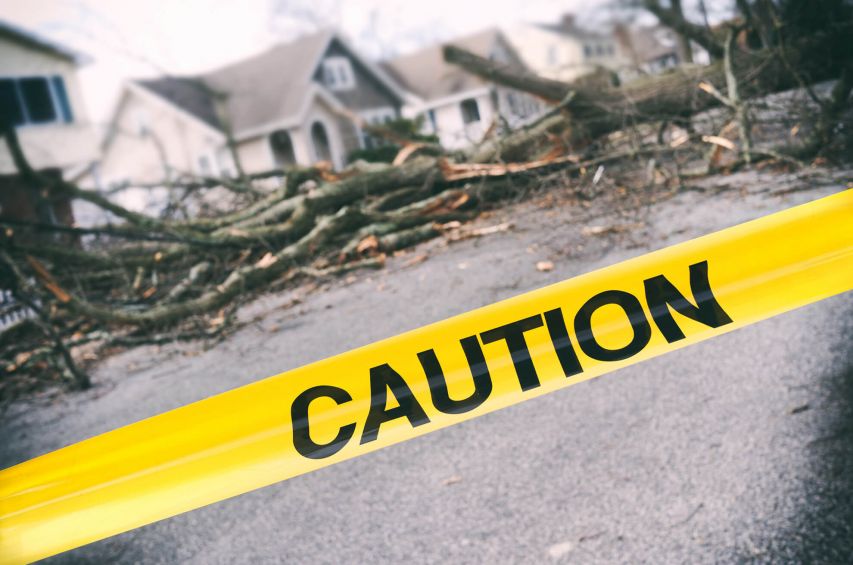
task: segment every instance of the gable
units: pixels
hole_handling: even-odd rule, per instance
[[[437,44],[387,61],[385,65],[404,86],[423,100],[432,100],[441,99],[488,86],[489,82],[457,66],[444,61],[443,52],[443,44]],[[459,47],[482,57],[501,59],[508,64],[524,67],[522,60],[515,50],[498,29],[491,28],[444,43]]]
[[[220,122],[216,112],[214,95],[208,87],[200,79],[177,77],[163,77],[156,79],[135,81],[138,85],[167,100],[182,110],[196,117],[208,125],[218,130],[222,129]]]
[[[355,110],[362,110],[390,106],[397,109],[402,101],[401,96],[396,93],[386,84],[378,78],[373,70],[367,67],[363,60],[352,53],[338,38],[334,38],[318,62],[312,78],[316,82],[322,85],[346,107]],[[323,61],[328,58],[344,58],[349,64],[354,76],[354,84],[351,88],[336,90],[328,85],[325,76]]]

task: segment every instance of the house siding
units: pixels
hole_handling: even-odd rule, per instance
[[[620,52],[615,38],[603,36],[599,38],[585,38],[562,34],[540,28],[530,24],[521,24],[509,31],[509,39],[528,67],[542,77],[569,82],[594,71],[599,66],[614,70],[622,69],[628,62]],[[613,48],[613,55],[596,55],[588,58],[584,52],[584,45],[589,45],[596,54],[599,46]]]
[[[71,61],[46,52],[23,46],[6,37],[0,37],[0,78],[9,78],[31,76],[61,76],[64,82],[73,118],[72,123],[60,123],[19,126],[18,134],[23,150],[34,167],[39,169],[54,167],[64,169],[92,161],[97,158],[97,139],[87,114],[77,75],[77,66]],[[5,144],[0,141],[0,173],[15,173],[15,168]]]
[[[481,141],[487,129],[491,124],[495,116],[495,109],[491,94],[487,92],[469,98],[464,97],[458,100],[437,106],[429,106],[425,108],[424,115],[431,109],[435,114],[436,129],[430,132],[438,136],[442,146],[451,150],[464,148]],[[480,121],[464,124],[461,102],[470,98],[476,100],[480,117]],[[425,126],[428,127],[429,119],[425,120]]]
[[[96,172],[81,179],[81,185],[102,190],[129,181],[145,184],[166,183],[169,177],[175,178],[185,174],[196,175],[200,173],[198,161],[202,155],[207,156],[213,168],[209,174],[217,175],[229,168],[233,170],[230,159],[224,160],[223,141],[195,120],[178,112],[167,102],[157,100],[154,94],[142,95],[133,89],[126,88],[121,99]],[[118,191],[111,198],[121,205],[135,211],[158,215],[169,200],[168,190],[164,188],[135,188]],[[85,203],[75,201],[75,216],[81,225],[89,225],[102,222],[108,218],[106,213]],[[139,128],[143,122],[150,133],[143,136]]]

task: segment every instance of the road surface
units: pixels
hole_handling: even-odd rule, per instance
[[[849,293],[608,375],[393,447],[56,556],[51,562],[186,563],[511,563],[844,562],[853,558],[853,298]],[[512,220],[512,230],[447,246],[434,241],[392,261],[385,271],[363,273],[312,292],[302,289],[263,297],[241,308],[240,319],[251,322],[218,347],[205,351],[198,344],[136,348],[103,361],[93,373],[98,387],[89,392],[40,398],[15,404],[0,417],[3,438],[0,461],[3,467],[218,392],[507,297],[840,190],[850,171],[827,176],[732,175],[649,206],[582,205],[567,190],[538,196],[478,220],[482,227]],[[584,235],[583,227],[616,228],[597,235]],[[552,272],[538,272],[536,262],[553,261]]]

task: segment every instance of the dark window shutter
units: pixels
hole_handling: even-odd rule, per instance
[[[73,121],[73,115],[63,78],[60,76],[54,76],[50,78],[52,83],[63,122],[70,123]]]

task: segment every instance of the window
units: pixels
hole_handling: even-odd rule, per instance
[[[360,113],[361,118],[368,124],[373,126],[386,124],[392,121],[396,118],[396,111],[391,107],[384,107],[364,111]],[[385,145],[387,141],[383,138],[378,138],[371,135],[363,129],[359,128],[359,132],[361,139],[362,147],[369,149],[380,146]]]
[[[593,52],[592,47],[591,45],[585,44],[584,47],[584,56],[588,58],[592,56]]]
[[[348,58],[341,56],[327,57],[323,62],[323,81],[328,88],[335,91],[348,90],[355,87],[355,79],[352,67]]]
[[[324,125],[319,122],[315,122],[311,128],[311,137],[314,149],[315,161],[326,161],[331,163],[333,161],[330,142]]]
[[[49,77],[34,77],[4,78],[0,79],[0,119],[11,122],[15,126],[61,122],[69,123],[73,121],[73,117],[63,79],[59,75]]]
[[[510,92],[506,94],[506,99],[510,114],[517,115],[521,112],[519,112],[518,102],[515,93]]]
[[[603,56],[605,52],[604,47],[600,44],[596,46],[596,55],[599,56]]]
[[[428,120],[432,128],[432,133],[437,133],[438,131],[437,121],[435,111],[431,108],[427,113]]]
[[[134,114],[134,122],[136,134],[141,137],[144,137],[148,135],[150,126],[150,119],[147,110],[144,108],[137,108]]]
[[[202,155],[198,157],[198,168],[199,174],[206,177],[211,176],[212,170],[209,155]]]
[[[276,167],[289,167],[296,164],[295,152],[290,134],[284,130],[277,130],[271,134],[269,139]]]
[[[547,53],[547,57],[549,65],[556,65],[558,61],[557,51],[557,47],[554,45],[549,45]]]
[[[460,105],[462,114],[463,123],[468,124],[480,121],[480,115],[477,103],[475,99],[467,99],[462,101]]]

